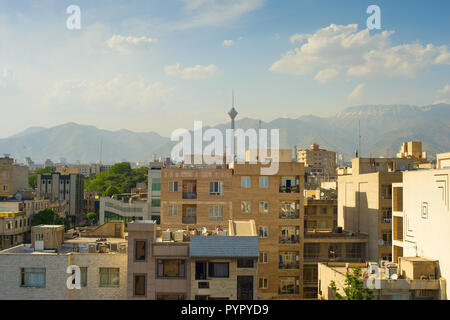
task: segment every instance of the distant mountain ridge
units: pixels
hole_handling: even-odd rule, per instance
[[[437,104],[423,107],[406,105],[367,105],[350,107],[330,117],[320,117],[312,115],[305,115],[295,119],[287,118],[278,118],[268,122],[261,122],[261,127],[269,129],[280,128],[280,144],[282,148],[307,148],[313,143],[318,143],[324,148],[336,151],[348,160],[353,156],[358,144],[358,121],[361,123],[361,155],[366,156],[394,156],[403,141],[419,140],[423,142],[423,149],[432,157],[436,153],[450,151],[450,104]],[[116,131],[105,130],[90,126],[73,123],[69,123],[49,128],[31,127],[11,137],[0,139],[0,153],[8,153],[20,161],[29,156],[36,162],[42,162],[47,158],[57,161],[62,157],[73,163],[78,160],[83,163],[98,162],[101,158],[103,162],[115,162],[124,159],[131,161],[147,161],[154,156],[169,156],[174,143],[170,139],[153,132],[135,132],[124,129]],[[237,117],[236,128],[259,128],[259,120]],[[229,127],[228,121],[213,127],[223,131]],[[100,156],[100,144],[102,151]]]

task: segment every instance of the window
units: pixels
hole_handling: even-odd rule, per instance
[[[135,275],[134,278],[134,296],[146,296],[146,276],[144,275]]]
[[[210,206],[209,215],[209,220],[223,220],[224,213],[223,210],[223,206]]]
[[[178,192],[178,182],[176,181],[171,181],[173,182],[169,182],[169,192]]]
[[[146,259],[146,241],[141,240],[137,240],[136,242],[135,240],[135,261],[145,261]]]
[[[392,221],[392,208],[382,208],[382,223],[385,224],[390,224]]]
[[[381,199],[384,200],[391,200],[392,198],[392,185],[382,185],[381,195]]]
[[[184,278],[185,276],[185,260],[171,259],[169,260],[158,260],[157,265],[157,277],[160,278]]]
[[[184,295],[182,294],[157,294],[157,296],[156,300],[184,300]]]
[[[168,216],[177,216],[178,214],[178,206],[176,205],[169,205],[168,208]]]
[[[258,229],[259,238],[268,238],[269,234],[269,227],[267,226],[259,226]]]
[[[237,262],[237,268],[253,268],[254,263],[253,259],[238,259]]]
[[[320,212],[322,214],[327,214],[327,207],[323,206],[325,207],[321,207]]]
[[[100,287],[113,286],[119,286],[119,268],[100,268]]]
[[[35,234],[35,241],[42,241],[44,239],[43,234]]]
[[[229,263],[217,262],[210,262],[208,267],[208,271],[209,277],[228,278],[229,276]]]
[[[221,196],[223,195],[223,182],[221,181],[216,181],[214,182],[210,182],[210,195]]]
[[[21,286],[28,287],[45,287],[46,283],[46,269],[44,268],[22,268],[21,271]]]
[[[250,188],[251,186],[251,177],[249,176],[242,176],[241,179],[241,187],[244,188]]]
[[[259,278],[259,289],[268,289],[268,279],[266,278]]]
[[[268,253],[266,252],[259,252],[259,263],[267,264],[268,262]]]
[[[152,199],[151,202],[152,207],[160,207],[160,199]]]
[[[320,223],[321,230],[322,229],[327,229],[328,227],[328,221],[324,220],[323,219]]]
[[[8,191],[8,185],[3,185],[3,191]]]
[[[153,184],[152,182],[152,191],[160,191],[161,189],[161,183],[154,182]]]
[[[259,204],[259,213],[264,214],[268,214],[269,212],[269,202],[264,201],[260,201]]]
[[[206,280],[207,270],[207,262],[205,261],[197,261],[196,263],[195,280]]]
[[[87,269],[89,268],[85,267],[80,267],[81,277],[81,286],[83,287],[87,287]]]
[[[424,202],[422,203],[421,218],[424,219],[428,219],[428,203]]]
[[[259,187],[262,188],[268,188],[269,181],[269,177],[267,176],[261,176],[263,177],[259,177]]]
[[[280,277],[280,294],[294,294],[298,293],[298,284],[297,286],[298,278],[296,277]]]
[[[241,201],[241,213],[251,213],[251,202],[249,201]]]

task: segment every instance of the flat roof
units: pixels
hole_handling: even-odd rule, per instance
[[[213,258],[229,258],[238,257],[256,258],[259,256],[258,243],[258,237],[254,236],[190,236],[190,257],[204,258],[208,257]]]

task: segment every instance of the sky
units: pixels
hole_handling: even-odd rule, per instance
[[[1,0],[0,8],[0,138],[8,137],[32,126],[50,127],[70,122],[91,125],[110,130],[154,131],[166,136],[178,128],[192,129],[194,119],[212,125],[228,121],[227,113],[231,106],[231,92],[234,88],[238,118],[248,117],[268,121],[281,117],[296,118],[303,115],[332,116],[350,106],[372,104],[397,104],[428,105],[441,102],[450,103],[450,0],[383,1],[375,0],[168,0],[128,1],[56,0],[26,1]],[[370,4],[380,7],[381,29],[368,30],[366,20],[372,15],[365,12]],[[80,8],[80,29],[67,28],[74,25],[73,11],[66,12],[71,4]]]

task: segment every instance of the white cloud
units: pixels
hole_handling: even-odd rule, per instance
[[[365,91],[365,84],[360,84],[356,86],[352,92],[348,95],[348,99],[352,101],[357,101],[361,100],[362,97]]]
[[[183,29],[207,26],[226,26],[242,16],[259,8],[263,5],[265,0],[184,0],[178,0],[183,3],[183,11],[186,17],[182,22],[174,26],[175,29]]]
[[[326,83],[337,77],[337,76],[339,73],[339,71],[337,69],[333,68],[328,68],[330,69],[325,69],[321,71],[318,72],[314,78],[314,80],[316,80],[323,83]]]
[[[43,105],[51,108],[56,107],[71,108],[75,111],[77,109],[87,109],[92,112],[99,111],[115,111],[146,110],[163,107],[171,98],[173,89],[168,87],[161,83],[157,82],[150,82],[141,77],[135,78],[127,76],[119,75],[111,79],[105,80],[68,80],[55,83],[43,98]]]
[[[222,44],[222,46],[233,46],[234,43],[233,40],[224,40]]]
[[[166,75],[177,78],[187,80],[202,80],[213,77],[219,73],[219,70],[213,63],[208,66],[197,65],[193,67],[180,68],[180,64],[174,64],[176,65],[167,66],[164,68]]]
[[[367,28],[359,31],[357,24],[343,25],[332,25],[318,30],[313,34],[295,34],[289,39],[293,43],[305,41],[300,47],[285,53],[281,59],[272,64],[270,71],[298,75],[305,75],[313,72],[317,73],[316,80],[322,81],[324,76],[329,74],[331,70],[343,71],[350,76],[363,76],[380,75],[413,77],[421,70],[434,64],[450,64],[450,55],[447,46],[436,47],[432,44],[423,45],[417,42],[403,45],[392,46],[390,36],[395,32],[385,31],[372,35]]]
[[[434,104],[443,103],[445,103],[450,104],[450,84],[446,85],[441,89],[438,90]]]
[[[158,40],[155,38],[151,38],[143,36],[141,37],[126,36],[118,35],[113,35],[107,42],[108,46],[113,49],[121,52],[129,54],[136,50],[140,49],[147,48],[151,45],[155,44]]]

